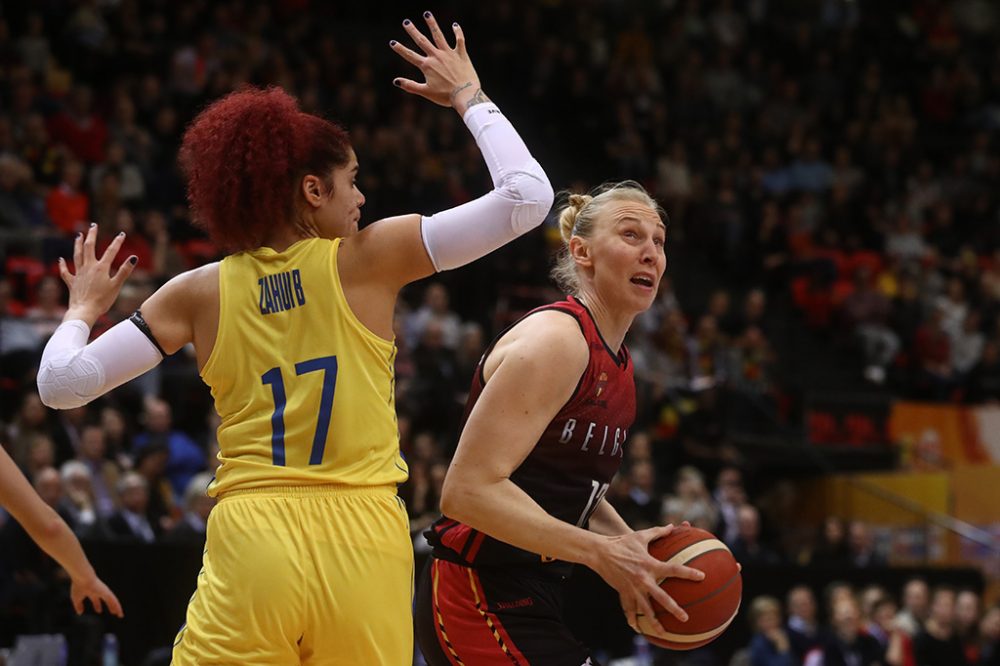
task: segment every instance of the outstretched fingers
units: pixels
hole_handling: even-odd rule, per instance
[[[415,43],[425,54],[430,55],[436,50],[435,46],[415,25],[415,24],[407,18],[403,23],[404,30],[408,33]]]
[[[391,49],[394,51],[409,63],[419,68],[421,67],[426,59],[426,57],[419,54],[396,40],[392,40],[389,44]]]
[[[68,288],[72,285],[72,281],[75,276],[69,271],[64,258],[60,257],[58,260],[58,268],[60,276]]]
[[[451,25],[456,39],[456,51],[462,56],[466,55],[466,44],[464,34],[460,25],[456,22]]]
[[[97,231],[98,231],[96,223],[91,223],[87,231],[83,242],[82,259],[87,262],[96,261],[96,249]]]
[[[125,239],[125,232],[120,232],[111,241],[100,259],[101,262],[108,266],[112,264],[120,249]]]
[[[431,34],[434,43],[439,49],[443,50],[451,48],[446,39],[435,18],[430,11],[426,11],[423,15]]]

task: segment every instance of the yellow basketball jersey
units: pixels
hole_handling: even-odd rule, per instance
[[[280,252],[264,248],[225,257],[220,266],[220,316],[216,344],[200,375],[210,388],[222,422],[218,430],[221,464],[208,494],[214,495],[238,488],[324,484],[367,486],[402,483],[409,473],[400,455],[394,398],[394,343],[376,336],[358,320],[347,304],[339,279],[336,258],[340,240],[305,239]]]

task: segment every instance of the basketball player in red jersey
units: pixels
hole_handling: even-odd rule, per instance
[[[593,663],[588,650],[575,640],[561,618],[561,585],[576,562],[592,568],[617,590],[630,625],[650,631],[652,614],[650,596],[683,621],[687,614],[657,585],[666,576],[700,581],[704,574],[692,568],[660,562],[647,553],[648,542],[670,533],[672,526],[633,532],[603,497],[623,458],[625,442],[636,411],[632,361],[622,342],[635,316],[651,306],[665,268],[663,211],[639,185],[628,182],[604,188],[593,196],[571,195],[560,215],[560,229],[568,249],[553,275],[572,297],[534,310],[506,331],[486,350],[473,379],[462,435],[442,490],[442,516],[427,533],[434,553],[419,582],[415,613],[418,642],[430,666],[532,664],[577,666]]]

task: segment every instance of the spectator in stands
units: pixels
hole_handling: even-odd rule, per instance
[[[120,480],[118,486],[120,509],[113,513],[107,520],[107,530],[112,537],[120,540],[135,541],[151,543],[156,539],[156,535],[147,513],[149,506],[149,489],[146,480],[141,474],[134,472],[126,472]]]
[[[414,347],[423,340],[426,328],[431,321],[437,322],[441,332],[441,344],[451,350],[457,349],[461,336],[461,319],[450,308],[450,298],[447,288],[439,282],[429,283],[424,293],[422,306],[411,315],[407,323],[407,335],[409,344]]]
[[[742,471],[738,467],[726,466],[718,473],[713,498],[719,510],[720,524],[713,532],[719,536],[725,543],[732,544],[739,535],[738,516],[739,508],[747,502],[747,495],[743,483]]]
[[[850,562],[857,568],[877,567],[884,567],[887,563],[884,557],[875,547],[874,538],[869,527],[863,520],[852,520],[849,525],[848,532],[848,543],[850,554]]]
[[[74,159],[67,159],[64,163],[61,170],[61,179],[58,185],[50,191],[46,200],[46,208],[50,221],[67,237],[73,237],[83,229],[90,216],[90,199],[82,188],[82,184],[84,168],[82,163]]]
[[[39,281],[36,291],[34,304],[25,313],[26,319],[33,324],[36,332],[40,339],[47,339],[55,330],[61,322],[66,310],[64,303],[64,291],[59,279],[53,276],[45,276]]]
[[[705,483],[703,474],[694,466],[685,466],[677,471],[673,494],[664,498],[662,503],[660,524],[679,524],[684,521],[690,522],[692,526],[709,531],[713,530],[718,523],[718,510],[713,501]],[[630,443],[629,453],[632,455],[634,438]]]
[[[957,592],[955,603],[955,631],[963,648],[966,660],[969,664],[974,665],[979,661],[981,639],[979,635],[979,627],[981,611],[981,602],[980,595],[972,589],[962,589]]]
[[[143,417],[145,429],[134,438],[134,449],[140,449],[155,444],[164,444],[169,452],[166,473],[172,486],[174,495],[182,496],[190,480],[195,474],[204,469],[204,453],[197,443],[186,433],[173,427],[171,405],[165,401],[155,398],[148,398],[145,402]]]
[[[955,601],[955,590],[949,587],[941,586],[934,589],[931,599],[930,611],[922,630],[913,639],[914,653],[918,666],[966,666],[967,662],[961,642],[956,632]]]
[[[49,130],[54,140],[66,144],[78,160],[91,164],[102,162],[105,158],[105,146],[108,134],[108,129],[102,118],[94,110],[92,89],[85,85],[78,85],[72,90],[68,103],[64,109],[49,120]]]
[[[172,487],[166,475],[166,470],[169,458],[169,449],[165,444],[153,442],[136,450],[134,470],[144,479],[146,486],[146,507],[145,512],[154,531],[157,535],[171,528],[180,514]]]
[[[737,518],[738,534],[735,540],[729,544],[735,558],[743,564],[754,565],[760,564],[773,565],[780,563],[780,558],[776,552],[762,540],[760,515],[757,509],[749,504],[745,504],[738,509]]]
[[[897,626],[913,639],[922,629],[924,621],[928,618],[930,600],[928,584],[923,579],[914,578],[907,581],[904,585],[902,599],[902,608],[898,614],[896,620]]]
[[[865,364],[865,377],[870,381],[880,384],[886,380],[886,370],[900,350],[900,342],[898,336],[887,324],[890,315],[891,305],[888,299],[874,287],[873,278],[868,267],[861,265],[855,271],[852,293],[845,299],[842,307],[844,322],[848,329],[860,342]]]
[[[968,401],[973,403],[994,402],[1000,401],[1000,341],[993,339],[984,342],[982,356],[969,372],[966,397]]]
[[[844,565],[849,561],[850,553],[847,538],[846,528],[843,519],[837,516],[828,516],[825,520],[820,534],[818,543],[811,556],[810,563],[815,565],[836,566]]]
[[[192,543],[204,547],[206,536],[208,518],[217,501],[215,497],[207,496],[206,491],[213,478],[211,474],[205,472],[201,472],[192,477],[184,493],[184,513],[181,519],[168,531],[164,535],[164,541],[176,543]]]
[[[821,644],[823,637],[822,631],[818,622],[816,597],[810,587],[803,585],[797,585],[788,592],[787,599],[788,618],[786,624],[786,630],[795,659],[795,664],[801,664],[806,655]]]
[[[1000,603],[993,605],[985,612],[979,625],[979,633],[981,637],[980,650],[980,660],[978,666],[1000,666]]]
[[[92,483],[90,470],[82,462],[75,460],[71,460],[64,463],[60,469],[60,474],[64,490],[64,497],[60,504],[66,514],[70,515],[75,531],[79,534],[91,535],[97,524],[98,516]]]
[[[658,525],[660,510],[660,498],[657,493],[656,482],[656,469],[650,460],[643,459],[634,461],[627,469],[626,474],[628,481],[628,492],[620,504],[615,507],[621,516],[630,527],[636,531],[653,527]]]
[[[107,448],[105,432],[101,425],[94,423],[83,426],[80,437],[80,446],[77,458],[88,470],[97,514],[102,518],[109,516],[116,508],[117,485],[119,477],[119,470],[116,464],[107,458]]]
[[[792,649],[789,636],[782,626],[782,615],[780,602],[776,598],[769,596],[760,596],[753,599],[749,609],[750,622],[754,632],[749,647],[749,666],[793,666],[799,663]]]
[[[822,646],[813,650],[805,659],[804,666],[837,666],[849,664],[881,665],[881,649],[876,639],[862,632],[860,610],[856,599],[851,595],[842,597],[833,603],[831,619],[831,631],[825,638]]]

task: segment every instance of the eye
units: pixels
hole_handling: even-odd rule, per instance
[[[665,244],[665,239],[657,237],[658,238],[654,238],[654,244],[658,246],[659,247],[663,247]]]
[[[623,234],[624,237],[631,239],[637,238],[638,236],[635,232],[630,230],[626,230]]]

